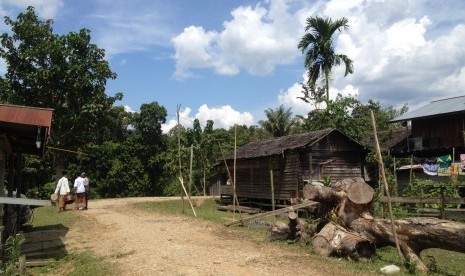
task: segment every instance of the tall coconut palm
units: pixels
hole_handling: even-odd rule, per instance
[[[317,16],[307,18],[307,24],[305,30],[305,34],[301,39],[297,47],[304,53],[307,50],[304,63],[308,71],[308,75],[309,79],[308,84],[313,87],[321,75],[324,81],[326,93],[326,99],[329,99],[329,80],[331,71],[334,66],[344,63],[345,67],[345,76],[353,72],[353,67],[352,60],[345,55],[341,54],[336,54],[334,51],[334,47],[333,34],[337,31],[347,30],[349,26],[348,24],[348,20],[344,17],[333,22],[331,18],[324,18]]]
[[[292,127],[296,125],[298,121],[294,118],[291,118],[292,114],[291,108],[285,109],[283,105],[281,105],[275,109],[269,108],[265,111],[266,117],[267,115],[267,120],[260,120],[259,123],[262,127],[274,137],[279,137],[284,136],[290,134]]]

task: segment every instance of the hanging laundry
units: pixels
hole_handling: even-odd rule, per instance
[[[449,167],[451,167],[452,161],[452,159],[450,155],[443,155],[445,156],[441,156],[437,157],[437,163],[439,167],[438,168],[438,173],[444,174],[448,174],[449,172]]]
[[[438,175],[438,170],[439,166],[437,162],[437,158],[422,158],[414,157],[415,161],[419,162],[423,168],[423,172],[429,175]]]

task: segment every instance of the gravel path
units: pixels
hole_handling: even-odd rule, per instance
[[[146,201],[166,200],[166,198],[124,198],[117,199],[93,200],[89,202],[89,211],[78,211],[84,223],[70,229],[65,240],[68,252],[84,250],[89,250],[115,264],[122,275],[268,275],[283,275],[287,274],[308,275],[351,275],[353,274],[327,264],[321,259],[304,254],[281,249],[276,245],[266,240],[241,238],[236,229],[188,217],[166,215],[129,207],[131,203]]]

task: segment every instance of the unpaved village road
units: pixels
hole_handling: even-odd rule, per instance
[[[68,252],[74,252],[82,250],[90,250],[96,255],[104,258],[116,266],[121,275],[272,275],[352,275],[354,274],[336,266],[330,265],[321,259],[301,253],[289,252],[262,238],[250,239],[241,238],[238,229],[231,228],[194,218],[161,214],[134,208],[130,204],[135,202],[165,200],[161,198],[125,198],[117,199],[93,200],[89,202],[89,211],[76,211],[83,218],[83,223],[70,229],[66,237],[66,245]]]

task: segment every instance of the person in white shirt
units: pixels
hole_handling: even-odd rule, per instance
[[[83,208],[87,207],[86,206],[85,204],[86,200],[85,180],[85,179],[81,176],[84,174],[82,174],[74,180],[74,187],[76,191],[76,196],[75,205],[76,209]]]
[[[67,177],[67,171],[63,171],[63,175],[58,182],[54,193],[58,195],[58,200],[59,210],[58,212],[66,211],[66,205],[65,196],[69,194],[70,192],[69,183]]]
[[[84,179],[85,193],[86,193],[85,204],[84,210],[87,210],[88,206],[88,200],[90,196],[90,191],[89,180],[85,173],[83,172],[82,171],[81,177],[85,178]]]

